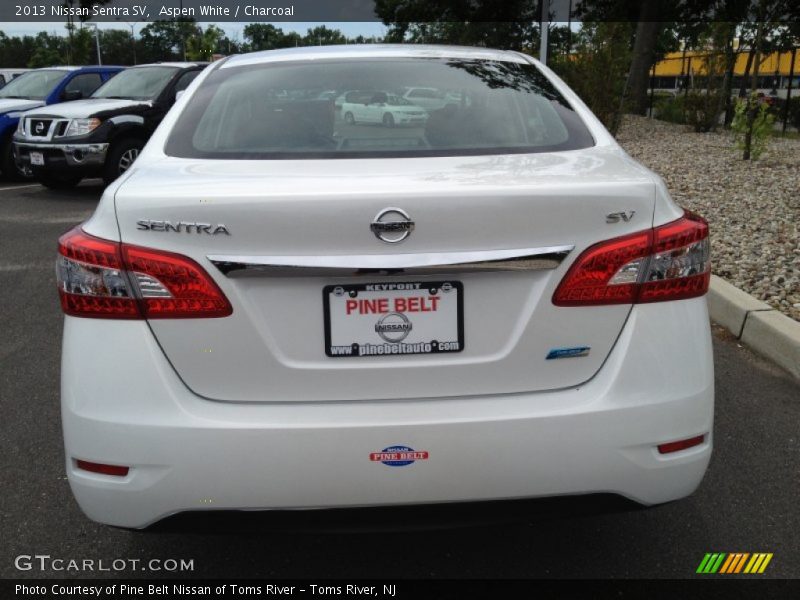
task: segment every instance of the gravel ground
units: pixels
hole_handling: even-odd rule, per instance
[[[628,153],[663,177],[677,203],[704,216],[709,222],[711,230],[713,272],[721,277],[800,322],[800,140],[775,138],[759,161],[741,161],[741,152],[734,149],[731,135],[725,132],[712,134],[695,133],[683,126],[635,116],[626,116],[617,139]]]

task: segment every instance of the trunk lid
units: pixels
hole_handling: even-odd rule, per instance
[[[656,192],[652,176],[618,149],[607,147],[559,153],[466,157],[276,161],[213,161],[170,158],[132,173],[116,194],[116,210],[123,242],[189,255],[210,273],[233,305],[233,314],[227,318],[150,320],[152,331],[180,377],[194,392],[209,399],[245,402],[401,399],[537,391],[575,386],[591,378],[602,365],[629,315],[629,305],[570,308],[554,307],[551,294],[579,252],[596,242],[651,227]],[[324,291],[355,284],[399,283],[460,283],[464,350],[451,353],[333,358],[326,353]],[[355,276],[342,271],[224,272],[207,257],[227,257],[232,262],[285,257],[287,266],[300,261],[330,265],[358,261],[375,266],[417,257],[434,262],[445,256],[490,256],[492,252],[567,246],[574,248],[556,268],[491,272],[445,268],[434,274],[390,274],[379,270]],[[401,208],[416,224],[404,242],[390,245],[375,238],[369,223],[386,208]],[[552,360],[553,350],[589,348],[587,355]],[[607,224],[605,214],[636,211],[630,221]]]

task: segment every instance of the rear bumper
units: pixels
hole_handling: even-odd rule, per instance
[[[192,394],[175,374],[145,323],[66,318],[62,372],[62,411],[69,482],[79,505],[91,519],[115,525],[142,528],[168,515],[186,510],[309,508],[446,502],[613,492],[647,505],[689,496],[700,483],[710,459],[713,416],[713,371],[710,334],[705,298],[636,306],[601,372],[583,386],[558,391],[478,397],[369,402],[239,404],[208,401]],[[428,456],[404,467],[386,465],[369,456],[391,446],[405,446]],[[76,469],[75,459],[132,467],[125,478],[93,474]],[[656,444],[706,434],[703,445],[669,455],[659,455]]]

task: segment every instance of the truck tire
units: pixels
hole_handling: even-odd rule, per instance
[[[103,177],[104,181],[107,185],[111,183],[124,173],[133,163],[144,146],[144,142],[137,138],[125,138],[114,143],[111,148],[106,160]]]
[[[0,169],[3,179],[10,181],[21,181],[27,179],[31,179],[17,169],[12,150],[12,140],[10,135],[0,142]]]

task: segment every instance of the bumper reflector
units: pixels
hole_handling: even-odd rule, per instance
[[[667,454],[676,452],[700,445],[703,443],[705,436],[703,435],[698,436],[682,440],[658,445],[658,450],[660,454]]]
[[[81,460],[76,460],[77,467],[82,470],[107,475],[118,476],[122,477],[127,476],[130,467],[124,466],[120,466],[97,463]]]

